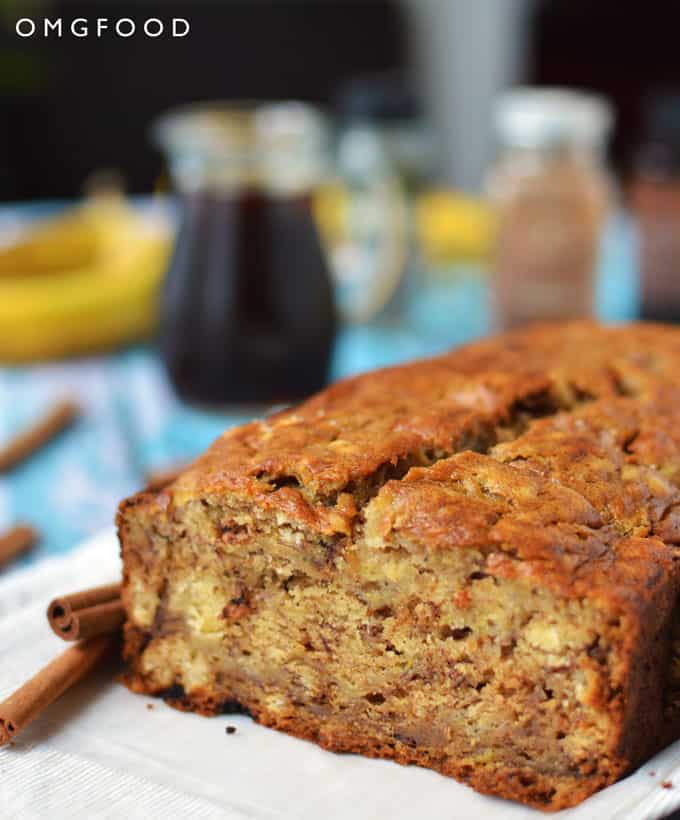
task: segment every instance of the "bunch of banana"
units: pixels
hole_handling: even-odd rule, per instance
[[[171,237],[166,227],[152,225],[118,196],[95,196],[81,206],[38,225],[22,240],[0,250],[0,363],[15,363],[50,359],[98,351],[150,335],[156,324],[158,290],[168,257]]]

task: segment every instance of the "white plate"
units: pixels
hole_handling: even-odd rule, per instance
[[[425,820],[447,818],[483,820],[542,818],[544,814],[515,804],[479,795],[470,789],[431,771],[348,755],[327,753],[314,745],[259,726],[244,716],[202,717],[178,712],[157,701],[132,694],[101,674],[70,691],[17,739],[14,746],[0,750],[0,818],[47,818],[51,820],[117,818],[132,820],[203,818],[333,820]],[[108,530],[63,558],[46,560],[36,567],[0,576],[0,700],[65,647],[47,628],[44,610],[49,600],[57,594],[116,579],[119,574],[118,548],[114,533]],[[669,748],[628,778],[558,816],[575,820],[654,819],[680,806],[680,742]],[[227,724],[237,726],[236,734],[225,734]],[[661,787],[663,780],[674,783],[671,789]]]

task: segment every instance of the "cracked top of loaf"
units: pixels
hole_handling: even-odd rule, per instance
[[[561,412],[559,425],[573,423],[596,423],[597,408],[604,399],[625,397],[630,405],[647,404],[647,427],[654,424],[654,414],[660,411],[652,396],[680,381],[680,330],[652,324],[605,327],[587,321],[536,326],[465,346],[438,358],[374,372],[341,381],[297,407],[226,432],[165,492],[177,505],[195,497],[228,495],[232,503],[255,504],[286,519],[325,533],[351,534],[361,508],[389,479],[401,479],[411,467],[424,467],[466,449],[483,453],[510,440],[529,441],[523,434],[532,420]],[[667,445],[649,431],[637,446],[649,454]],[[573,455],[554,439],[557,454],[562,453],[559,470],[570,470]],[[625,423],[625,409],[619,408],[621,426],[633,429],[637,422]],[[592,407],[594,415],[578,416],[579,409]],[[502,459],[509,459],[510,450],[499,448]]]
[[[569,598],[585,596],[613,603],[617,611],[645,612],[658,589],[678,576],[676,547],[680,542],[680,329],[640,324],[607,328],[593,323],[578,322],[534,327],[469,345],[435,359],[370,373],[338,383],[298,407],[226,432],[173,483],[159,491],[145,491],[122,503],[118,521],[122,538],[150,568],[156,565],[149,533],[158,533],[163,544],[172,544],[191,532],[199,549],[211,550],[224,543],[276,550],[276,537],[306,560],[310,571],[328,574],[352,565],[353,553],[370,550],[387,573],[391,550],[427,553],[467,549],[483,554],[483,572],[495,578],[524,576]]]

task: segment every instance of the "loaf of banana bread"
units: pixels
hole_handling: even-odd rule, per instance
[[[534,327],[473,344],[438,358],[371,373],[338,383],[300,406],[229,431],[169,486],[141,493],[121,503],[118,522],[124,564],[125,648],[131,689],[161,696],[177,707],[209,714],[240,707],[259,721],[326,747],[430,767],[485,792],[551,810],[573,805],[635,767],[676,736],[680,699],[680,630],[674,618],[680,568],[680,330],[654,325],[607,327],[577,322]]]

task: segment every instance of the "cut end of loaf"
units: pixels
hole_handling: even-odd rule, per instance
[[[195,530],[206,534],[206,541],[180,536],[181,521],[167,568],[161,601],[134,571],[129,578],[129,607],[141,620],[128,623],[127,644],[133,667],[132,688],[161,695],[180,708],[213,714],[238,704],[263,724],[283,729],[337,751],[349,751],[429,766],[487,791],[553,809],[571,805],[620,776],[630,764],[624,702],[630,687],[631,668],[639,661],[627,637],[635,633],[637,615],[603,596],[602,601],[567,600],[532,577],[514,577],[493,555],[470,549],[459,555],[426,549],[394,533],[376,545],[372,537],[359,541],[343,555],[342,580],[321,580],[313,561],[267,561],[278,549],[253,554],[254,566],[243,566],[239,544],[216,543],[209,514]],[[668,585],[661,585],[653,604],[660,618],[669,608]],[[380,496],[366,516],[379,515]],[[664,686],[659,677],[646,681],[651,688]],[[646,722],[645,704],[641,704],[636,719]]]

